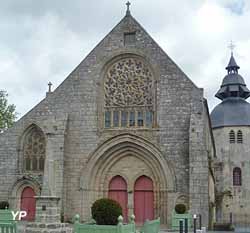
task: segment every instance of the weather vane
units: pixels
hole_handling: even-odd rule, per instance
[[[236,46],[235,45],[232,41],[231,39],[229,46],[228,47],[231,51],[231,56],[233,53],[233,51]]]

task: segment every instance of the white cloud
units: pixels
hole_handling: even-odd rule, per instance
[[[17,105],[17,110],[22,115],[29,110],[45,96],[48,80],[54,84],[54,88],[59,85],[74,68],[112,28],[124,16],[126,5],[116,0],[90,1],[75,0],[69,4],[66,0],[52,2],[45,0],[39,3],[30,0],[25,1],[25,6],[10,0],[2,5],[0,11],[0,29],[2,33],[0,40],[0,89],[5,89],[10,95],[10,101]],[[230,52],[227,47],[231,39],[236,43],[235,59],[241,67],[240,72],[250,87],[249,72],[248,68],[250,57],[250,33],[249,29],[250,15],[250,1],[236,0],[193,0],[173,1],[157,0],[149,2],[139,0],[132,2],[131,9],[132,14],[144,27],[166,52],[199,87],[203,87],[211,109],[219,101],[214,97],[226,73],[225,68],[229,59]]]

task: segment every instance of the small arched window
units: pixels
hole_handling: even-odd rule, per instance
[[[235,134],[233,130],[232,129],[229,133],[229,142],[231,143],[235,143]]]
[[[233,170],[233,185],[236,186],[241,186],[242,183],[241,170],[239,167],[235,167]]]
[[[238,130],[237,135],[237,143],[243,143],[243,135],[241,130]]]

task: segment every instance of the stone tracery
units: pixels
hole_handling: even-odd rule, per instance
[[[107,71],[105,75],[104,88],[105,102],[104,100],[105,116],[105,128],[114,127],[148,126],[152,127],[153,115],[153,104],[154,100],[153,96],[153,74],[148,66],[142,59],[134,57],[130,57],[126,58],[123,58],[112,64]]]
[[[44,135],[42,131],[36,127],[34,127],[26,136],[24,142],[24,162],[25,160],[24,166],[26,171],[32,170],[33,171],[42,171],[44,167],[45,153],[45,139]]]
[[[145,63],[140,60],[136,58],[124,58],[113,64],[109,69],[106,74],[104,87],[105,93],[105,106],[147,106],[153,104],[153,95],[152,90],[153,86],[152,73]]]

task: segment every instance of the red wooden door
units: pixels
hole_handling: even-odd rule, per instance
[[[154,201],[153,184],[152,180],[149,177],[145,176],[141,176],[136,180],[134,190],[134,210],[136,223],[141,224],[146,220],[150,220],[154,219]]]
[[[110,182],[109,186],[109,190],[108,197],[116,201],[120,204],[122,208],[124,221],[127,222],[127,207],[128,199],[127,188],[127,184],[125,180],[120,176],[114,176]]]
[[[35,214],[36,204],[35,197],[34,199],[35,194],[34,190],[30,187],[25,187],[23,191],[21,197],[21,210],[27,212],[27,216],[21,219],[24,220],[30,221],[35,219]]]

